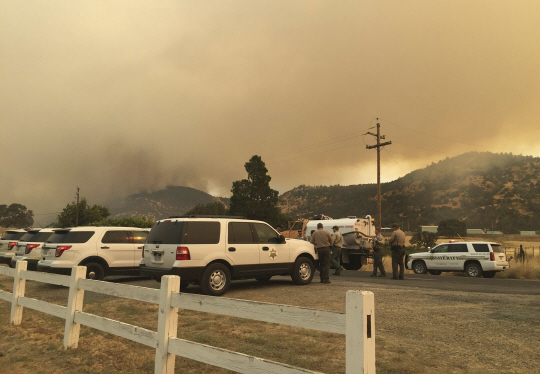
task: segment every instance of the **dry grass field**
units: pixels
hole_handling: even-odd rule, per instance
[[[377,368],[378,373],[536,373],[540,362],[540,297],[468,293],[335,280],[329,285],[314,283],[304,287],[294,286],[286,277],[277,277],[267,284],[251,281],[235,282],[226,297],[293,305],[338,311],[345,311],[345,292],[350,289],[370,290],[375,293]],[[82,326],[79,349],[64,351],[62,345],[64,322],[60,319],[26,308],[21,326],[9,326],[9,304],[0,300],[0,366],[2,373],[93,373],[153,373],[154,350],[130,341]],[[209,314],[180,310],[178,336],[200,342],[327,373],[344,373],[345,336]],[[157,306],[143,303],[98,295],[86,292],[84,311],[119,320],[155,330],[157,323]],[[66,305],[67,290],[61,287],[27,281],[27,296]],[[176,373],[224,373],[228,371],[177,357]],[[0,276],[0,289],[11,290],[11,278]],[[198,288],[194,286],[191,292],[197,292]]]

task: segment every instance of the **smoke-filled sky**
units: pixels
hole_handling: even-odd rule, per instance
[[[169,185],[191,186],[219,196],[229,196],[232,182],[245,177],[244,163],[255,153],[262,156],[272,177],[271,186],[282,193],[300,184],[317,185],[372,183],[376,181],[376,151],[365,148],[376,140],[365,133],[380,120],[381,132],[393,143],[382,151],[382,181],[392,180],[440,159],[470,151],[512,152],[539,156],[540,78],[540,5],[539,1],[474,0],[422,1],[306,0],[44,1],[0,1],[0,112],[2,155],[0,204],[23,203],[37,214],[57,212],[74,199],[77,185],[92,204],[142,191],[154,191]]]

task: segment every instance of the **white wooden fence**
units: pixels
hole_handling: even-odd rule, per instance
[[[183,293],[179,293],[181,279],[176,276],[162,276],[161,289],[154,289],[85,279],[86,267],[74,267],[70,276],[27,271],[27,261],[18,261],[15,269],[0,266],[0,273],[14,278],[13,293],[0,291],[0,299],[11,302],[10,324],[17,325],[21,324],[24,306],[65,319],[64,348],[77,348],[81,324],[102,331],[125,338],[156,349],[155,364],[155,373],[174,374],[175,355],[184,357],[240,373],[291,374],[316,372],[227,350],[177,338],[178,308],[299,327],[346,335],[346,374],[375,373],[375,361],[374,296],[370,291],[347,291],[346,296],[346,313],[335,312],[290,306]],[[106,318],[82,312],[85,290],[159,305],[157,332]],[[67,307],[49,303],[24,296],[26,280],[30,280],[69,287],[69,294]]]

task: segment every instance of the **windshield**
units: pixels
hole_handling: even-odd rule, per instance
[[[491,244],[491,245],[493,252],[498,253],[504,253],[504,250],[501,245],[497,244]]]
[[[1,240],[18,240],[23,236],[27,233],[25,231],[21,232],[11,231],[7,231],[0,239]]]
[[[184,227],[183,221],[171,221],[167,222],[162,220],[161,222],[157,222],[151,230],[146,240],[147,243],[156,244],[178,244],[182,243],[183,225]]]

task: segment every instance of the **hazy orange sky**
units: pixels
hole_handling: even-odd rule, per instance
[[[380,119],[383,134],[394,143],[382,151],[382,179],[387,182],[446,157],[470,151],[512,152],[539,156],[540,74],[540,1],[359,1],[280,0],[180,1],[0,1],[0,116],[3,162],[0,183],[0,204],[21,203],[38,214],[59,211],[74,198],[76,185],[92,204],[144,190],[151,191],[170,185],[192,186],[216,195],[229,196],[232,181],[246,177],[243,165],[254,153],[262,156],[272,177],[271,186],[282,193],[300,184],[315,185],[374,183],[376,179],[376,151],[364,148],[375,140],[363,134]]]

